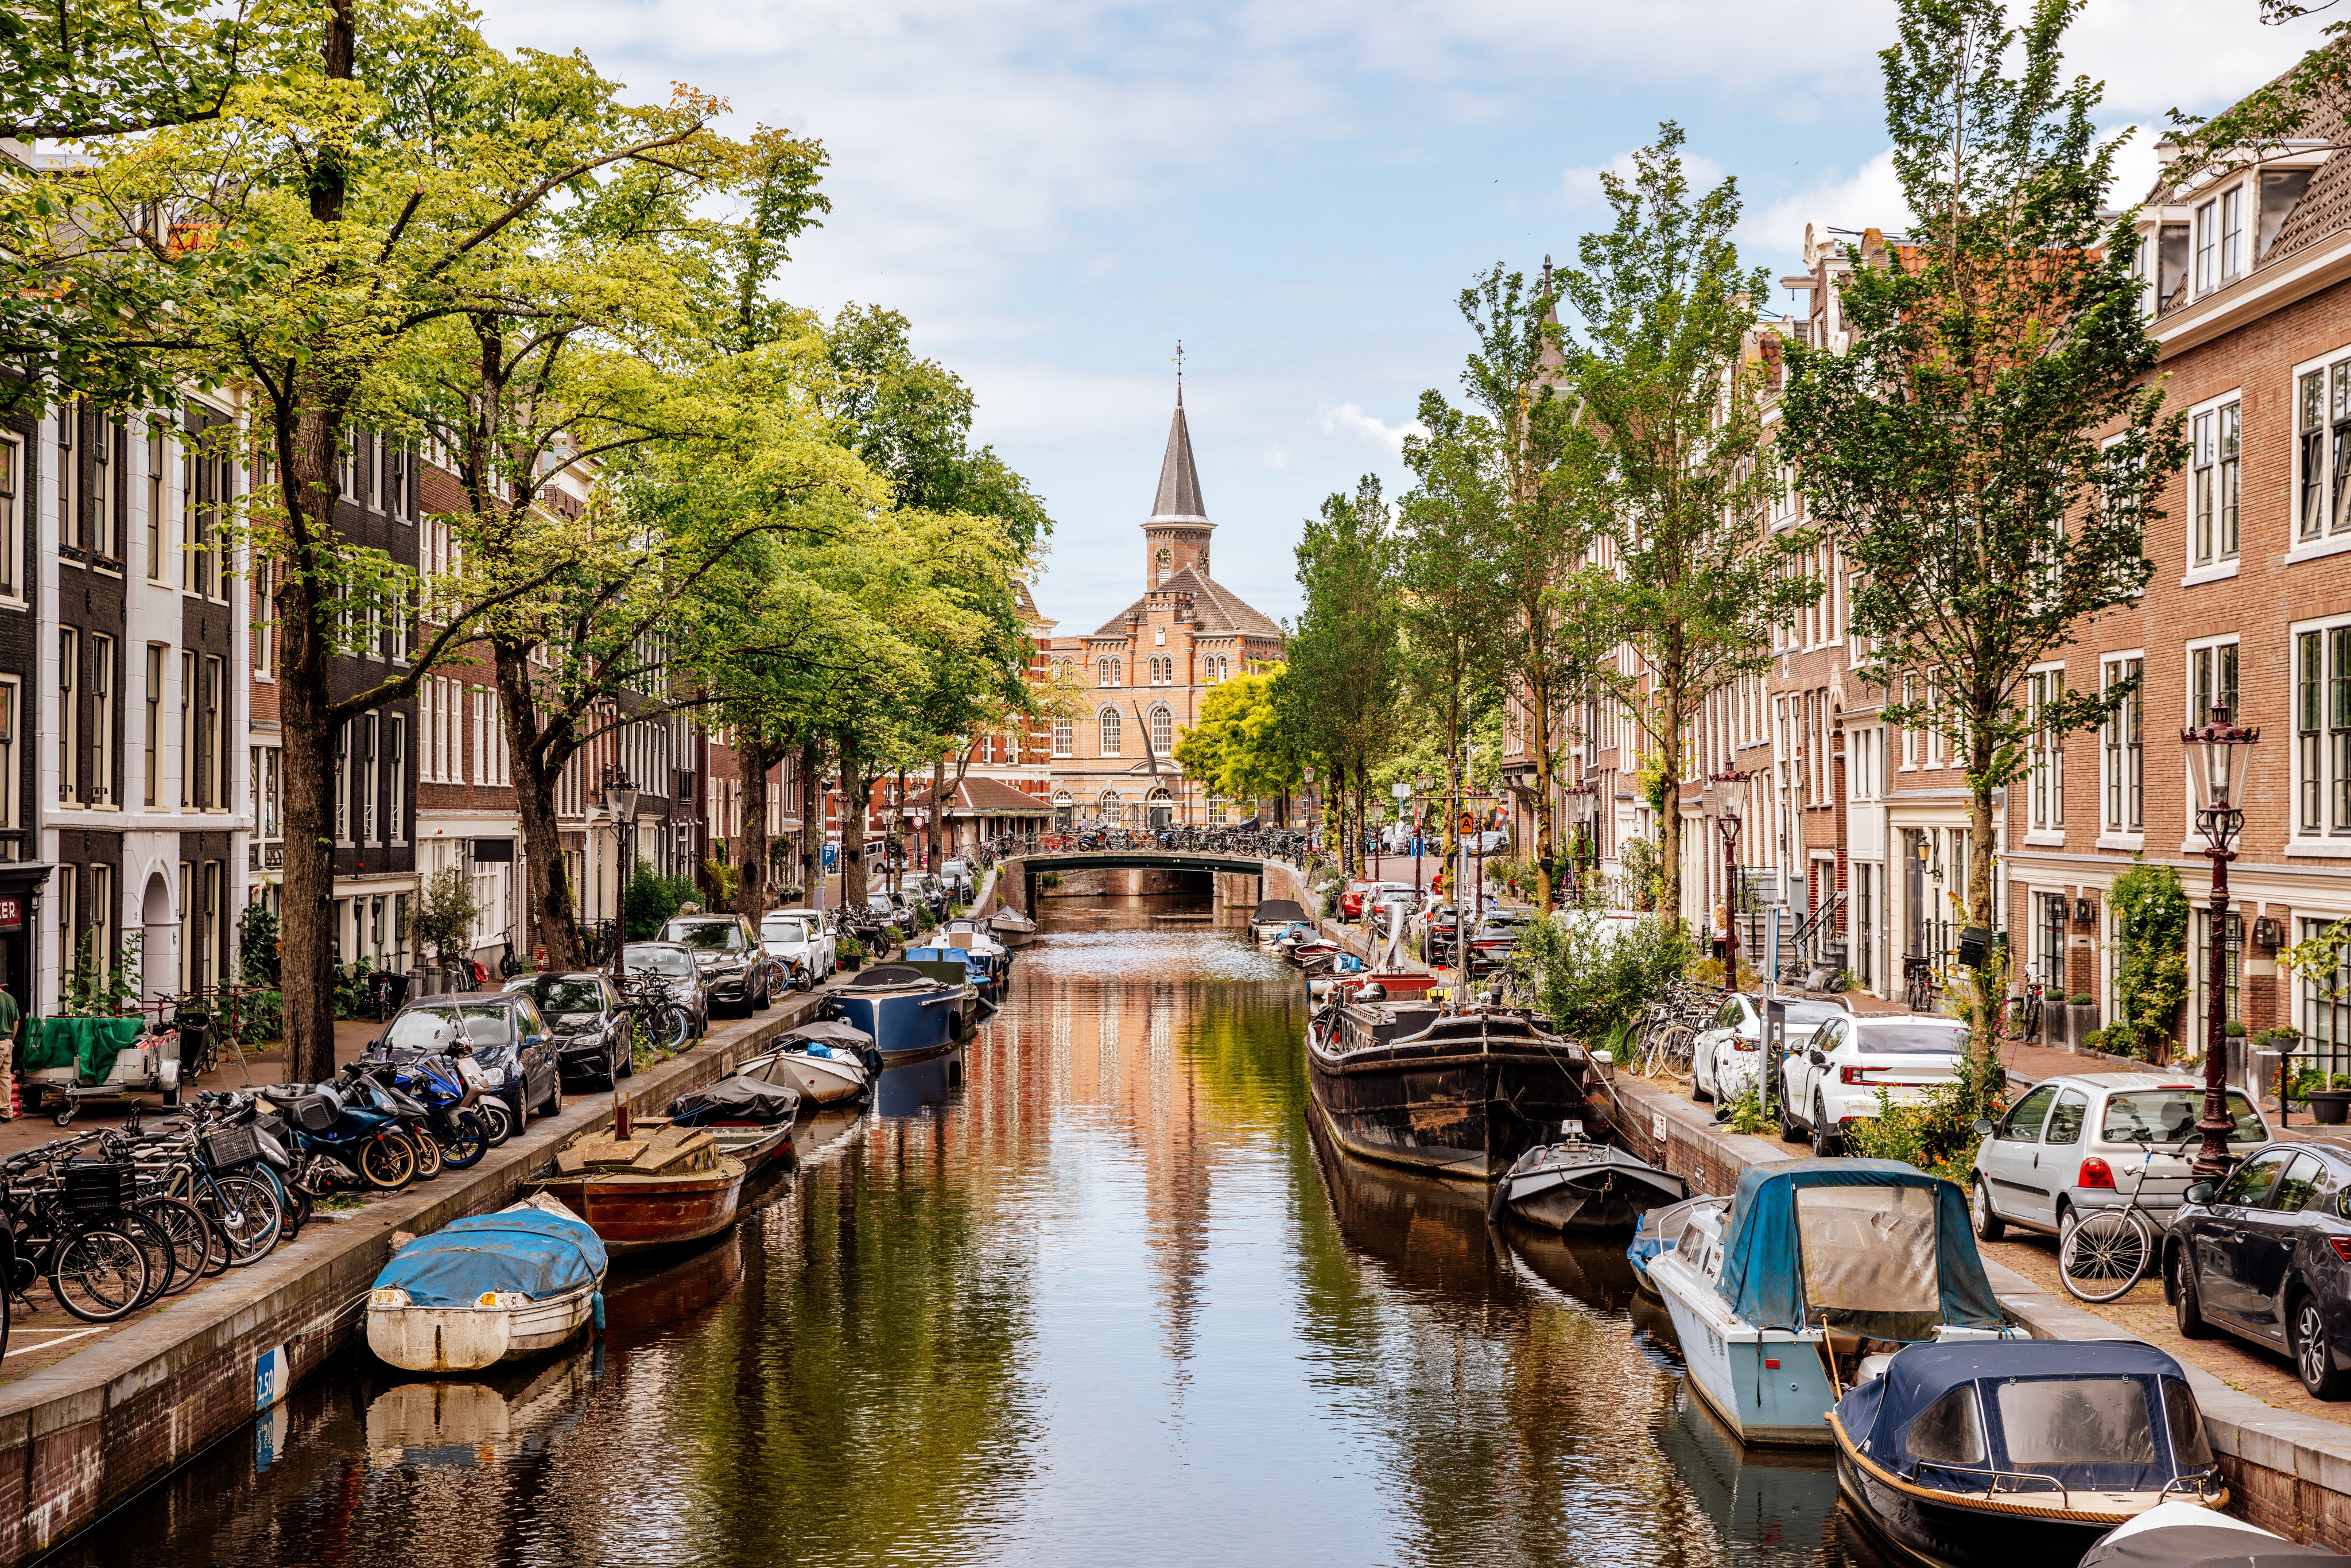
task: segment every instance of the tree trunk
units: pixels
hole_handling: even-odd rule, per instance
[[[742,789],[743,841],[735,904],[736,911],[752,922],[755,930],[764,914],[768,864],[766,824],[768,813],[768,772],[784,753],[785,747],[751,740],[737,747],[738,769]]]
[[[1555,844],[1552,805],[1553,771],[1551,704],[1548,693],[1541,693],[1531,709],[1529,732],[1534,771],[1533,806],[1536,909],[1547,913],[1555,906],[1556,890],[1549,866]]]
[[[562,854],[559,821],[555,799],[556,786],[576,748],[560,738],[542,735],[527,644],[494,638],[490,643],[503,719],[514,760],[516,805],[527,856],[529,906],[551,969],[561,972],[585,968],[586,954],[580,925],[581,909]]]
[[[935,870],[945,858],[944,839],[946,821],[947,786],[945,753],[934,760],[930,814],[925,835],[931,866]],[[960,769],[956,784],[960,787]]]
[[[1662,804],[1660,811],[1660,873],[1663,883],[1659,899],[1660,912],[1677,923],[1681,920],[1682,867],[1681,860],[1682,829],[1679,787],[1682,767],[1679,727],[1669,720],[1663,726],[1667,737],[1660,742],[1664,777]]]

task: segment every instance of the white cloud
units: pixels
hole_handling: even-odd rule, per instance
[[[1562,172],[1559,190],[1570,209],[1603,208],[1606,204],[1602,177],[1604,172],[1629,183],[1637,172],[1630,151],[1620,154],[1605,165],[1570,167]],[[1680,156],[1685,174],[1693,193],[1701,193],[1719,183],[1725,173],[1724,167],[1710,158],[1690,151],[1686,142]]]
[[[1291,447],[1282,443],[1274,443],[1264,449],[1257,459],[1258,466],[1270,472],[1290,472],[1295,465],[1295,453]]]
[[[1735,235],[1750,256],[1792,256],[1801,254],[1807,223],[1857,231],[1870,227],[1896,231],[1913,221],[1894,167],[1890,147],[1848,172],[1831,171],[1793,193],[1745,209]]]
[[[1392,424],[1368,413],[1353,402],[1323,406],[1319,414],[1320,426],[1326,434],[1352,436],[1385,448],[1392,456],[1400,458],[1405,439],[1409,435],[1426,435],[1426,428],[1414,419]]]

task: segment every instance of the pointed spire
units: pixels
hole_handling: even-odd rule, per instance
[[[1178,396],[1156,491],[1151,520],[1207,521],[1206,514],[1178,383]]]
[[[1546,306],[1544,320],[1549,327],[1557,328],[1560,324],[1552,279],[1552,264],[1551,256],[1546,254],[1543,260],[1541,292]],[[1564,371],[1564,356],[1555,332],[1546,342],[1541,352],[1540,360],[1544,380],[1550,381],[1555,373]]]

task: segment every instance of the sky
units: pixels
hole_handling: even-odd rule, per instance
[[[831,215],[799,245],[780,291],[827,316],[849,301],[892,307],[913,321],[917,350],[961,374],[977,396],[977,432],[1042,494],[1056,527],[1037,596],[1061,635],[1091,632],[1144,588],[1142,537],[1173,408],[1176,343],[1220,581],[1277,618],[1298,612],[1293,549],[1304,517],[1367,473],[1402,488],[1401,442],[1425,388],[1455,393],[1469,339],[1455,301],[1477,272],[1498,262],[1531,272],[1607,221],[1598,179],[1671,118],[1685,126],[1693,173],[1739,180],[1745,257],[1781,275],[1795,267],[1807,220],[1849,228],[1901,225],[1876,54],[1896,37],[1890,0],[483,0],[492,37],[508,47],[580,50],[644,99],[682,82],[728,99],[732,129],[782,125],[826,144]],[[2105,83],[2103,124],[2142,128],[2122,157],[2118,191],[2144,193],[2168,110],[2210,112],[2283,69],[2317,39],[2317,21],[2264,28],[2254,0],[2089,0],[2067,43],[2070,66]]]

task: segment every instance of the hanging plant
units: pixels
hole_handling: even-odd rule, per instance
[[[2190,908],[2177,870],[2134,856],[2132,866],[2116,878],[2109,897],[2115,915],[2116,936],[2116,977],[2119,1016],[2103,1031],[2103,1048],[2108,1051],[2137,1054],[2152,1062],[2173,1031],[2178,1009],[2186,997],[2188,986],[2186,940]]]

